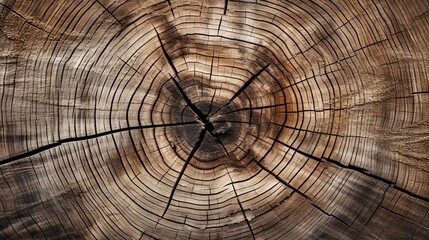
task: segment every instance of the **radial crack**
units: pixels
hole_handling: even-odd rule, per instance
[[[220,136],[218,136],[214,133],[210,131],[209,132],[210,134],[216,141],[217,142],[221,145],[224,151],[227,155],[228,156],[230,156],[228,151],[227,150],[225,146],[219,137]]]
[[[193,104],[184,91],[179,84],[172,75],[171,78],[173,81],[176,87],[179,91],[185,101],[190,109],[195,113],[202,122],[204,125],[206,130],[207,130],[211,133],[214,129],[214,128],[213,124],[209,121],[208,120],[206,115],[198,108]]]
[[[127,66],[132,69],[137,73],[141,75],[146,75],[144,74],[139,71],[134,67],[130,65],[127,61],[124,60],[119,56],[115,54],[115,56]]]
[[[114,15],[109,9],[108,11],[108,8],[102,4],[99,0],[95,0],[98,4],[102,6],[102,8],[114,18],[122,27],[124,26],[120,20],[115,16]]]
[[[270,64],[271,63],[269,63],[259,71],[250,77],[239,90],[235,93],[231,99],[220,108],[211,115],[214,115],[222,109],[228,105],[237,97],[246,89],[247,89],[247,87],[251,85],[251,84],[261,73],[267,69]]]
[[[189,107],[198,117],[203,123],[207,131],[212,132],[214,129],[213,124],[209,122],[206,115],[192,103],[192,102],[181,87],[175,78],[176,77],[180,80],[180,78],[177,70],[173,63],[172,59],[171,58],[167,52],[162,42],[159,34],[155,27],[153,27],[157,35],[157,37],[160,43],[163,53],[169,64],[175,75],[175,76],[170,76],[174,83],[176,87]]]
[[[177,187],[186,169],[194,155],[198,149],[201,145],[204,139],[206,133],[206,129],[204,128],[200,131],[199,135],[198,140],[195,144],[193,148],[189,154],[178,176],[170,194],[169,199],[167,203],[167,205],[162,215],[162,217],[163,219],[170,205]]]
[[[21,18],[28,24],[46,33],[50,34],[50,32],[34,24],[33,22],[26,18],[18,12],[14,10],[10,7],[6,5],[1,2],[0,1],[0,6],[2,6],[7,9],[7,10],[12,12]]]
[[[234,95],[229,101],[228,104],[231,102],[243,92],[258,76],[271,64],[267,64],[267,65],[260,70],[260,71],[255,74],[245,82],[245,83]]]
[[[175,75],[176,76],[180,79],[178,72],[176,68],[173,63],[172,59],[171,58],[167,52],[163,43],[158,32],[154,26],[153,27],[157,35],[157,38],[159,42],[164,55],[170,67],[173,71]]]
[[[245,214],[245,212],[241,202],[239,199],[237,192],[234,185],[234,182],[228,170],[227,169],[227,173],[231,181],[231,186],[232,184],[233,190],[235,195],[240,208],[243,215],[250,231],[252,235],[252,238],[255,239],[255,236],[251,227],[250,223]]]
[[[395,185],[394,186],[395,182],[393,182],[378,176],[372,174],[366,169],[351,165],[346,165],[328,158],[323,158],[327,162],[338,167],[344,168],[353,171],[358,172],[369,177],[380,181],[399,191],[407,194],[413,197],[424,201],[429,202],[429,200],[427,197],[421,196],[408,190],[399,187]],[[310,154],[304,152],[300,150],[282,142],[276,139],[270,138],[270,139],[283,145],[306,157],[310,158],[317,161],[322,162],[323,160]]]
[[[171,1],[169,0],[167,0],[169,6],[172,14],[173,16],[174,19],[175,17],[175,15],[173,9],[171,5]]]
[[[228,6],[228,0],[225,0],[224,9],[223,15],[226,15],[227,10]]]
[[[303,197],[307,199],[311,200],[311,199],[298,189],[294,187],[282,179],[277,175],[273,173],[273,172],[269,170],[258,161],[255,158],[251,157],[251,158],[258,166],[259,167],[266,172],[277,179],[279,182],[291,189],[295,192],[296,192]]]
[[[189,122],[177,123],[165,124],[138,126],[123,128],[113,130],[95,134],[91,135],[72,138],[68,138],[62,139],[57,142],[50,144],[44,146],[12,157],[7,159],[1,160],[0,165],[4,165],[23,158],[29,157],[34,155],[61,145],[67,143],[87,140],[96,138],[120,132],[122,132],[141,129],[152,128],[164,127],[177,126],[193,124],[197,124],[199,122]]]

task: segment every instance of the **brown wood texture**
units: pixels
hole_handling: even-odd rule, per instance
[[[290,0],[286,1],[132,0],[0,0],[0,239],[429,239],[429,2],[425,0]]]

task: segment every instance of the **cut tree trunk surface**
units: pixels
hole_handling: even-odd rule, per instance
[[[429,2],[425,0],[330,0],[250,1],[158,0],[0,0],[0,239],[321,239],[428,239],[429,232]]]

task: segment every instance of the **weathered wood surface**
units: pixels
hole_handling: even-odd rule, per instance
[[[344,1],[340,0],[244,1],[216,1],[34,0],[0,0],[0,239],[76,239],[189,239],[289,239],[312,238],[369,239],[426,239],[429,235],[429,47],[429,2],[425,0]]]

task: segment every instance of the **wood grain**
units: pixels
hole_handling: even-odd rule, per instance
[[[429,235],[429,46],[429,2],[425,0],[278,1],[230,0],[221,1],[153,0],[93,0],[71,1],[0,0],[0,239],[402,239],[426,239]]]

